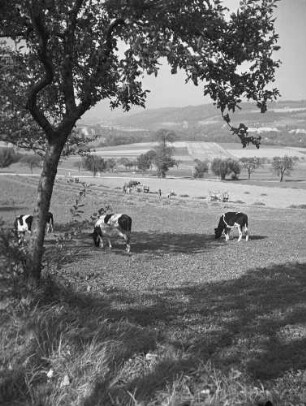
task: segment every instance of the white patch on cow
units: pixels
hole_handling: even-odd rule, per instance
[[[106,238],[108,242],[109,248],[112,248],[111,239],[113,237],[121,237],[125,240],[126,244],[126,250],[129,254],[130,250],[130,246],[129,242],[130,236],[130,231],[122,232],[120,228],[119,220],[122,215],[121,213],[116,213],[111,216],[105,224],[105,218],[109,215],[101,215],[95,224],[95,227],[100,227],[102,236]],[[99,247],[104,248],[103,239],[100,235],[99,240]]]
[[[243,231],[245,232],[246,240],[247,242],[249,238],[249,236],[248,229],[246,225],[246,224],[242,226],[242,225],[235,221],[233,225],[227,224],[229,223],[225,220],[226,214],[230,214],[229,213],[225,213],[221,216],[220,221],[218,227],[219,228],[221,223],[221,219],[222,219],[224,226],[222,233],[225,237],[226,242],[230,239],[230,233],[233,228],[237,228],[239,234],[238,241],[239,242],[240,242],[243,236]],[[236,212],[235,215],[244,214],[240,212]]]
[[[27,232],[31,233],[32,232],[28,229],[28,225],[26,221],[31,215],[24,215],[22,218],[22,220],[23,224],[21,224],[19,219],[18,218],[17,225],[17,231],[21,233],[23,233]]]

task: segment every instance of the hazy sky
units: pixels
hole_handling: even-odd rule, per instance
[[[281,60],[283,65],[277,70],[275,86],[279,89],[283,100],[306,100],[306,0],[280,0],[275,12],[276,20],[276,30],[279,35],[279,40],[278,44],[282,49],[275,54],[276,58]],[[182,71],[175,75],[171,75],[169,67],[166,65],[161,68],[158,77],[148,76],[144,81],[144,88],[152,90],[147,99],[146,107],[150,109],[162,107],[181,107],[189,105],[197,105],[211,102],[210,97],[203,98],[203,86],[196,87],[192,84],[185,84],[185,75]],[[239,0],[226,0],[226,6],[235,8],[239,4]],[[102,102],[102,108],[105,112],[106,104]]]

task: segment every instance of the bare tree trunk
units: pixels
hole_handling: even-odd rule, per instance
[[[34,281],[38,281],[41,275],[43,254],[46,225],[46,220],[50,205],[58,164],[64,144],[61,141],[52,145],[49,145],[44,159],[42,172],[40,178],[37,193],[37,204],[34,213],[34,231],[30,243],[30,251],[29,260],[27,261],[26,268],[27,276]]]

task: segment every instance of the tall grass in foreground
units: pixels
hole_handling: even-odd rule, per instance
[[[57,282],[54,276],[45,278],[38,289],[33,290],[19,279],[6,279],[1,292],[2,298],[0,312],[1,333],[0,338],[0,404],[6,405],[61,406],[67,405],[102,406],[127,406],[162,405],[166,406],[233,405],[272,405],[293,405],[304,404],[296,394],[282,393],[281,389],[267,392],[260,383],[256,384],[236,370],[223,370],[213,366],[210,362],[199,364],[187,351],[179,350],[166,341],[150,326],[144,327],[118,317],[118,313],[112,311],[112,307],[106,296],[95,297],[91,294],[77,292],[70,286],[64,286]]]

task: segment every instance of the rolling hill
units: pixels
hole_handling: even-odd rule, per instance
[[[152,139],[154,139],[153,133],[161,128],[166,128],[174,130],[177,134],[180,140],[189,141],[230,142],[240,142],[231,133],[222,118],[220,113],[213,104],[205,104],[197,106],[188,106],[180,108],[164,108],[148,110],[144,110],[135,114],[127,114],[118,116],[107,123],[100,123],[103,133],[103,128],[112,128],[112,131],[124,132],[131,134],[131,132],[144,132],[152,134]],[[236,111],[232,118],[232,124],[235,125],[242,123],[249,127],[249,132],[259,133],[262,137],[262,142],[266,144],[306,147],[306,100],[302,101],[282,101],[269,104],[268,110],[265,114],[261,114],[253,103],[242,103],[242,109]]]

